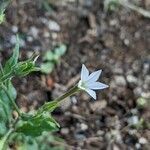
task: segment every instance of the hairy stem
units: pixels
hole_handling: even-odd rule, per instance
[[[79,86],[75,86],[72,88],[63,95],[54,100],[50,102],[45,103],[39,110],[38,113],[42,113],[46,111],[53,111],[56,107],[60,106],[60,105],[67,97],[71,96],[76,93],[80,91],[81,90],[77,87]]]
[[[58,101],[56,102],[60,103],[68,97],[71,96],[76,93],[80,90],[77,86],[75,86],[72,88],[63,95],[54,100],[54,101]]]

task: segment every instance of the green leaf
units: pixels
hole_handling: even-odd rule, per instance
[[[17,150],[38,150],[38,145],[35,140],[34,140],[30,138],[31,139],[28,138],[23,144],[23,142],[18,144],[17,146]]]
[[[52,51],[48,51],[44,54],[43,59],[43,61],[46,61],[40,65],[41,71],[42,72],[48,74],[52,72],[54,68],[54,65],[58,63],[60,59],[61,56],[64,55],[67,49],[66,45],[62,44],[58,47],[57,47]]]
[[[44,54],[43,59],[45,61],[52,61],[54,57],[54,53],[52,51],[48,51]]]
[[[34,71],[36,71],[35,63],[32,61],[30,60],[26,60],[28,61],[20,62],[16,65],[14,69],[14,73],[16,76],[20,76],[21,77],[25,76]]]
[[[29,136],[25,136],[24,134],[20,133],[13,132],[9,139],[9,144],[14,146],[16,150],[39,150],[38,146],[38,142],[37,144],[36,139]]]
[[[12,106],[10,101],[5,92],[0,87],[0,120],[3,121],[3,126],[5,127],[1,128],[0,126],[1,130],[6,129],[7,125],[8,127],[8,122],[11,120],[12,116]],[[4,83],[7,88],[7,90],[9,94],[12,98],[13,99],[15,100],[17,95],[16,91],[12,84],[10,80],[6,80],[8,81],[4,81],[6,82]],[[2,134],[4,132],[1,132],[1,136]]]
[[[39,145],[39,150],[54,150],[52,149],[58,150],[65,150],[64,144],[65,146],[64,142],[65,143],[63,139],[60,138],[55,135],[52,134],[54,133],[47,132],[43,132],[43,134],[35,139],[37,139],[38,147]],[[57,143],[57,142],[61,144],[57,146],[55,143]],[[52,146],[53,145],[55,146]],[[61,146],[61,149],[60,148]]]
[[[13,99],[15,100],[17,96],[17,94],[16,90],[12,84],[10,80],[6,80],[8,81],[5,81],[4,85],[5,85],[9,94],[12,98]],[[11,105],[10,101],[9,100],[9,99],[4,91],[4,89],[3,91],[0,87],[0,98],[5,104],[6,105]]]
[[[54,54],[59,57],[63,56],[66,52],[67,48],[66,45],[62,44],[58,47],[56,49],[55,47]]]
[[[6,86],[9,93],[9,94],[12,98],[13,99],[15,100],[17,97],[17,92],[11,81],[12,80],[7,80],[5,83]]]
[[[48,51],[44,54],[43,59],[45,61],[58,61],[59,58],[65,54],[67,49],[66,45],[62,44],[61,45],[57,47],[52,51]]]
[[[107,11],[116,11],[118,9],[119,5],[120,5],[119,0],[104,0],[104,10]]]
[[[3,70],[5,75],[6,74],[7,74],[12,71],[14,66],[17,64],[19,56],[19,39],[17,35],[16,39],[17,37],[17,41],[14,49],[13,50],[13,54],[11,58],[6,62]]]
[[[7,6],[9,3],[9,1],[2,1],[4,2],[0,2],[0,24],[4,22],[5,18],[5,10]]]
[[[54,68],[54,63],[50,62],[44,62],[46,63],[42,63],[40,67],[41,68],[41,72],[48,74],[52,72]]]
[[[4,22],[5,18],[5,16],[4,11],[6,10],[4,10],[0,12],[0,24]]]
[[[0,100],[0,122],[2,122],[6,123],[6,121],[8,120],[7,116],[8,118],[7,113],[7,109],[3,102]]]
[[[5,134],[7,130],[5,123],[6,122],[0,122],[0,139],[4,134],[5,136]],[[0,150],[1,150],[1,149],[0,148]]]
[[[52,116],[47,113],[42,113],[44,114],[37,115],[31,119],[27,121],[20,122],[18,125],[17,130],[16,128],[16,132],[23,133],[26,135],[31,136],[39,136],[41,135],[43,131],[56,131],[58,129],[59,125],[52,117]]]
[[[53,60],[55,63],[59,63],[60,57],[64,55],[67,49],[66,45],[63,44],[58,47],[56,49],[55,47]]]

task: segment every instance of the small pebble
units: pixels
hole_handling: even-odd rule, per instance
[[[51,20],[47,23],[48,25],[48,27],[50,30],[59,32],[60,31],[60,27],[58,23],[55,21]]]
[[[128,123],[131,125],[137,125],[139,121],[138,116],[133,116],[128,119]]]
[[[71,99],[71,100],[73,104],[77,104],[77,100],[75,96],[74,95]]]
[[[110,20],[109,24],[112,26],[114,26],[118,24],[118,21],[115,19],[111,19],[113,20]]]
[[[16,26],[12,26],[12,31],[15,33],[19,32],[18,31],[18,27]]]
[[[97,133],[100,137],[101,136],[105,134],[105,132],[101,130],[98,130]]]
[[[33,40],[32,36],[27,36],[27,40],[28,42],[32,42]]]
[[[16,36],[17,35],[12,35],[10,38],[10,43],[14,45],[15,45],[17,41]],[[21,47],[25,46],[25,41],[24,40],[20,38],[19,41],[19,43]]]
[[[126,84],[126,82],[123,76],[116,75],[118,76],[114,76],[116,84],[119,85],[125,86]]]
[[[130,42],[128,41],[130,40],[126,39],[124,40],[124,44],[128,46]]]
[[[36,27],[32,26],[29,31],[30,34],[36,39],[38,36],[39,31]]]
[[[136,143],[135,145],[136,149],[140,149],[141,148],[141,144],[140,143]]]
[[[62,128],[61,130],[61,134],[66,135],[69,133],[69,129],[67,128]]]
[[[88,129],[88,126],[86,124],[82,123],[81,124],[80,126],[82,131],[84,131]]]
[[[142,144],[146,144],[147,142],[146,138],[142,137],[139,139],[139,143]]]
[[[132,75],[128,75],[127,77],[127,81],[130,83],[135,83],[135,85],[138,81],[138,79]]]

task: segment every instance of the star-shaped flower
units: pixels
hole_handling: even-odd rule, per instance
[[[81,73],[81,79],[78,84],[78,88],[79,88],[85,91],[91,96],[95,99],[96,99],[96,92],[93,90],[99,90],[104,89],[108,87],[109,86],[100,82],[97,82],[98,79],[101,74],[102,70],[99,70],[94,72],[90,74],[89,73],[89,72],[85,65],[83,63]]]

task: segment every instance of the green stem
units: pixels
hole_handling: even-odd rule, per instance
[[[56,99],[50,102],[46,103],[39,109],[38,114],[40,114],[46,111],[51,111],[52,112],[56,107],[60,106],[60,105],[67,97],[71,96],[81,90],[77,87],[79,86],[75,86],[72,88],[67,92],[63,95]]]
[[[68,97],[73,95],[79,91],[81,90],[77,87],[79,86],[75,86],[72,88],[67,92],[63,95],[54,100],[54,101],[58,101],[56,102],[60,103]]]
[[[22,115],[18,107],[14,101],[11,97],[6,87],[2,84],[1,85],[2,90],[3,89],[7,96],[10,101],[14,107],[17,112],[19,116],[23,116]]]
[[[9,130],[1,140],[0,138],[0,150],[6,150],[6,148],[7,142],[9,138],[13,131],[12,127],[10,130],[9,128]]]
[[[19,121],[18,117],[13,124],[13,125],[8,131],[5,135],[6,136],[3,136],[0,140],[0,150],[6,150],[7,149],[7,145],[9,138],[14,131],[15,133],[15,127],[18,121]]]

